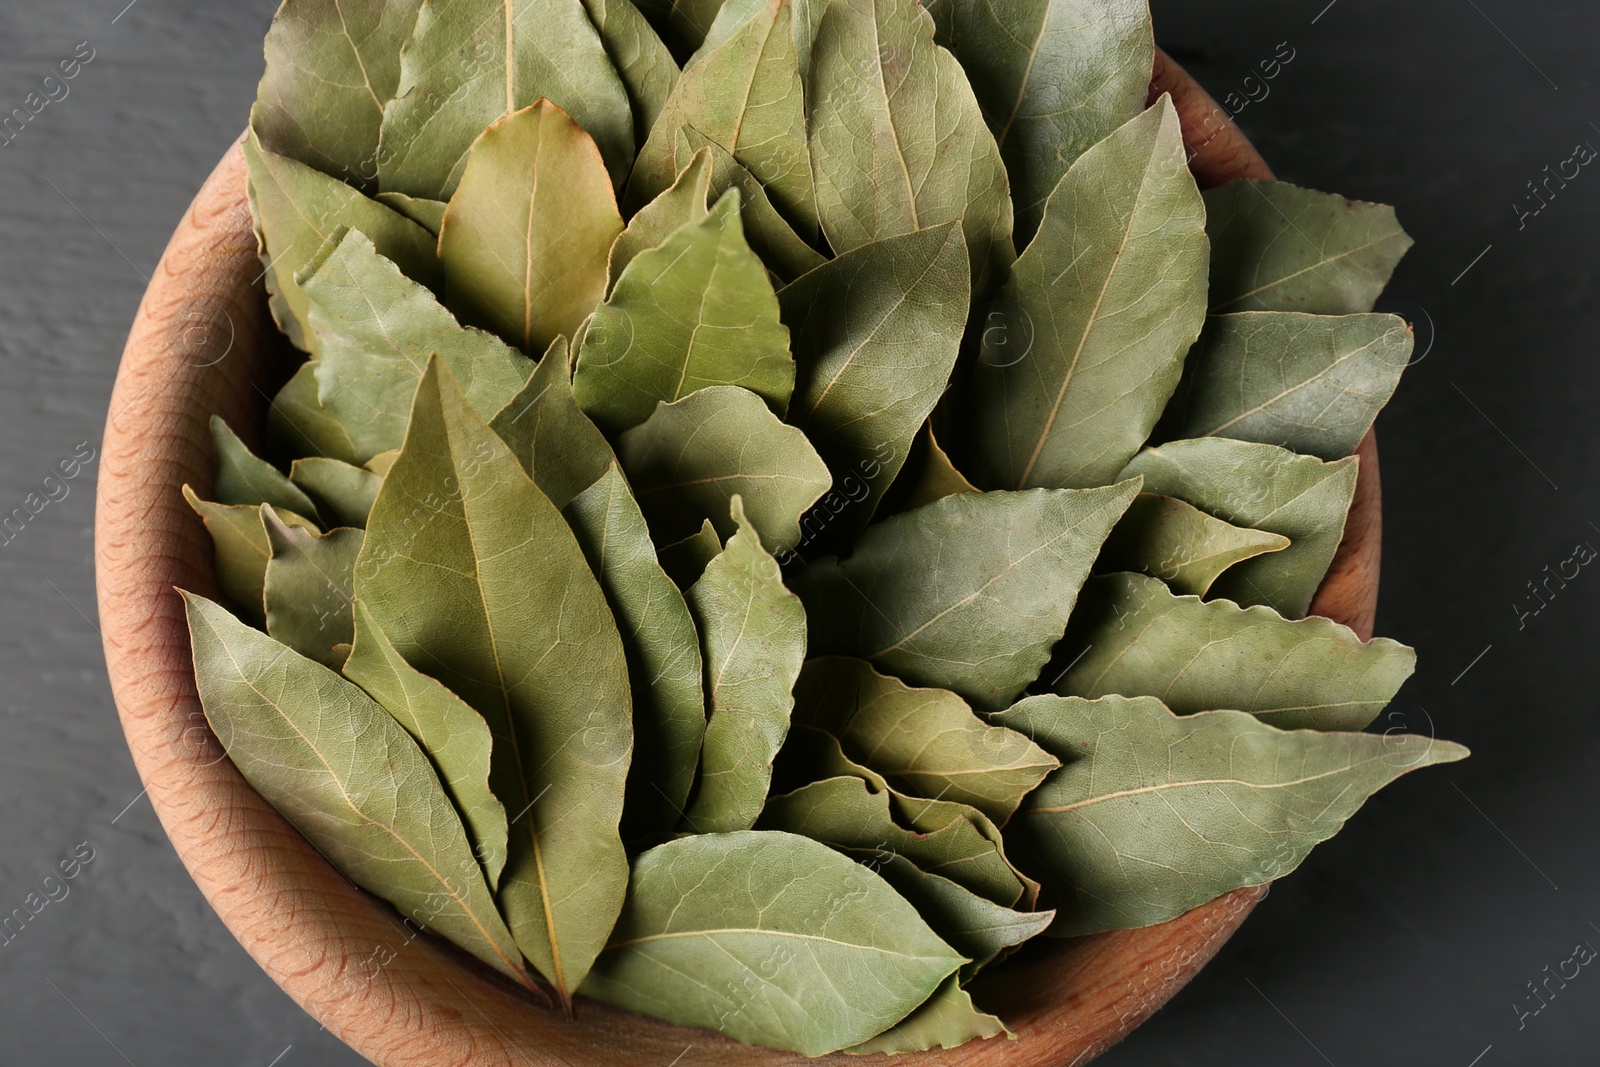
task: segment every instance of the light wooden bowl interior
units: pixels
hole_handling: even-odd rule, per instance
[[[134,761],[165,831],[205,897],[256,962],[309,1013],[361,1054],[382,1067],[428,1066],[607,1067],[620,1063],[681,1067],[795,1064],[803,1057],[742,1045],[707,1031],[679,1028],[581,999],[571,1019],[430,936],[416,936],[389,905],[357,889],[322,858],[235,770],[206,726],[195,691],[184,614],[174,586],[217,597],[209,537],[178,493],[183,483],[209,489],[214,472],[207,418],[219,413],[236,427],[256,427],[293,360],[267,314],[245,193],[246,169],[237,145],[221,161],[172,237],[132,328],[111,401],[98,488],[96,550],[99,607],[110,681]],[[906,1065],[1061,1067],[1085,1063],[1142,1022],[1200,969],[1267,892],[1261,887],[1236,892],[1160,926],[1033,946],[973,987],[979,1003],[1002,1012],[1019,1040],[993,1040],[901,1058]],[[1360,480],[1344,542],[1313,608],[1370,636],[1377,589],[1380,513],[1375,445],[1363,441]],[[1156,63],[1151,93],[1173,92],[1203,186],[1241,177],[1272,178],[1258,154],[1188,75],[1162,55]],[[861,1058],[834,1056],[820,1062],[860,1064]]]

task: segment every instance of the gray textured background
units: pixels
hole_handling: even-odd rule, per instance
[[[1239,118],[1284,179],[1395,204],[1417,242],[1383,306],[1418,320],[1419,359],[1381,423],[1387,530],[1381,631],[1417,645],[1422,665],[1386,721],[1468,742],[1475,759],[1400,782],[1280,886],[1193,986],[1103,1062],[1109,1065],[1590,1065],[1600,1061],[1600,974],[1587,968],[1521,1024],[1514,1004],[1585,941],[1600,948],[1596,807],[1600,791],[1595,612],[1600,576],[1583,573],[1519,628],[1517,598],[1584,540],[1600,547],[1595,363],[1600,312],[1592,298],[1600,175],[1583,172],[1538,215],[1517,221],[1526,184],[1600,137],[1593,71],[1600,19],[1591,0],[1334,0],[1156,0],[1158,36],[1220,99],[1287,41],[1296,57]],[[0,953],[0,1064],[347,1065],[360,1062],[277,991],[221,927],[175,858],[139,788],[109,700],[94,619],[91,541],[94,463],[0,551],[0,707],[0,915],[22,904],[81,842],[95,857]],[[60,0],[53,4],[0,1],[0,113],[7,113],[84,40],[95,57],[0,155],[0,514],[16,506],[85,441],[96,447],[120,347],[146,279],[189,198],[247,118],[271,2]]]

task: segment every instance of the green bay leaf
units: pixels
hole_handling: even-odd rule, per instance
[[[1352,454],[1394,391],[1412,353],[1413,335],[1405,321],[1393,315],[1365,314],[1339,316],[1281,312],[1246,312],[1212,316],[1186,361],[1184,377],[1163,421],[1169,437],[1183,439],[1221,437],[1267,443],[1331,461]]]
[[[568,525],[500,439],[476,414],[441,361],[435,359],[419,387],[407,439],[374,505],[356,575],[356,592],[406,661],[448,687],[487,719],[495,739],[491,784],[510,815],[510,842],[497,896],[523,953],[565,999],[571,996],[604,943],[623,901],[628,869],[618,827],[633,737],[625,654],[604,595]]]
[[[654,831],[671,830],[687,803],[707,728],[699,636],[683,595],[658,563],[645,521],[618,466],[613,462],[604,475],[562,508],[615,614],[629,666],[635,750],[645,755],[630,766],[624,813],[624,832],[630,840]]]
[[[816,842],[782,832],[747,832],[688,836],[652,849],[636,859],[625,909],[615,934],[582,990],[585,994],[680,1024],[718,1030],[737,1039],[816,1056],[864,1041],[896,1023],[925,1001],[963,961],[887,884],[860,865]]]
[[[219,503],[226,505],[249,505],[268,504],[311,518],[320,517],[314,504],[306,494],[278,469],[255,455],[220,417],[213,415],[209,421],[217,463],[213,494]]]
[[[531,362],[492,334],[463,325],[430,293],[377,253],[370,239],[352,229],[300,280],[308,300],[311,341],[318,360],[316,372],[321,408],[346,428],[361,462],[402,445],[414,395],[431,355],[438,353],[455,375],[475,408],[490,415],[512,399],[534,370]]]
[[[283,0],[265,37],[266,66],[251,113],[251,126],[265,148],[371,192],[376,183],[379,136],[384,107],[398,90],[401,50],[413,30],[422,0],[400,0],[390,3],[347,4],[337,0]]]
[[[350,644],[353,634],[353,569],[365,538],[361,529],[339,528],[324,534],[286,523],[268,504],[261,509],[271,555],[264,574],[265,623],[269,635],[303,655],[336,670],[344,660],[334,646]]]
[[[416,223],[333,177],[298,162],[263,149],[252,133],[243,144],[249,172],[248,194],[266,265],[273,316],[292,342],[302,349],[311,350],[306,326],[309,301],[296,280],[301,270],[316,259],[326,243],[338,236],[341,226],[362,232],[372,241],[378,253],[396,264],[405,275],[433,290],[443,281],[432,234]]]
[[[812,655],[855,655],[911,684],[953,690],[982,711],[1005,707],[1036,677],[1065,628],[1076,595],[1105,538],[1138,491],[1137,480],[1097,490],[1036,490],[955,495],[877,523],[863,534],[848,559],[823,558],[804,569],[792,584],[807,607]]]
[[[679,227],[660,246],[638,253],[621,273],[609,298],[594,311],[578,353],[572,390],[580,405],[601,427],[617,433],[645,422],[662,402],[669,404],[708,386],[741,386],[764,398],[777,414],[783,414],[794,386],[795,366],[789,350],[789,332],[780,320],[779,302],[761,264],[744,240],[737,192],[729,192],[702,220]]]
[[[957,694],[937,689],[914,688],[877,672],[865,661],[838,656],[809,659],[796,684],[794,720],[835,736],[846,756],[883,776],[888,782],[907,793],[969,804],[1002,826],[1026,795],[1060,764],[1021,734],[985,723]]]
[[[1238,562],[1289,547],[1289,539],[1278,534],[1235,526],[1178,499],[1154,494],[1139,494],[1105,542],[1096,568],[1102,571],[1131,571],[1161,579],[1180,595],[1205,596],[1219,575]]]
[[[913,0],[832,0],[821,15],[812,47],[807,99],[809,140],[821,226],[831,248],[839,254],[867,243],[954,221],[961,221],[972,264],[973,289],[981,293],[1002,277],[1012,261],[1012,211],[1004,165],[959,62],[934,43],[934,20]]]
[[[1352,630],[1319,616],[1289,621],[1267,607],[1241,608],[1227,601],[1203,602],[1196,597],[1175,595],[1156,579],[1121,572],[1094,578],[1087,584],[1056,658],[1068,667],[1051,682],[1060,694],[1094,698],[1114,694],[1157,697],[1180,715],[1222,708],[1245,711],[1283,729],[1360,730],[1372,721],[1415,669],[1415,651],[1386,638],[1363,643]]]
[[[414,34],[401,55],[401,78],[396,98],[385,107],[379,157],[380,186],[385,190],[436,200],[449,200],[462,177],[469,149],[487,127],[543,98],[570,115],[597,143],[615,184],[625,176],[635,148],[632,109],[627,90],[581,0],[423,0]]]
[[[791,331],[797,379],[787,421],[803,429],[833,472],[835,486],[854,476],[866,489],[846,506],[843,517],[831,518],[828,536],[847,539],[866,525],[907,458],[916,435],[947,386],[957,358],[970,298],[968,264],[960,227],[953,223],[859,246],[797,279],[778,295]]]
[[[450,199],[439,238],[439,252],[446,274],[447,300],[463,321],[489,328],[528,354],[544,351],[558,336],[572,337],[605,293],[607,255],[624,226],[596,144],[568,113],[545,99],[495,122],[472,145],[458,188]]]
[[[1213,248],[1209,306],[1213,312],[1286,311],[1333,315],[1369,312],[1413,241],[1398,224],[1392,207],[1356,201],[1279,182],[1239,180],[1206,191],[1207,230]]]
[[[1178,498],[1235,525],[1286,536],[1291,543],[1286,549],[1235,564],[1214,583],[1209,593],[1246,606],[1264,604],[1293,619],[1304,615],[1338,548],[1354,491],[1358,462],[1355,456],[1329,463],[1266,444],[1211,438],[1174,442],[1141,451],[1128,464],[1121,477],[1143,476],[1146,491]]]
[[[1082,154],[1144,109],[1154,58],[1154,44],[1147,0],[1012,0],[1006,3],[982,3],[971,0],[937,0],[927,5],[938,27],[937,40],[953,53],[964,69],[1005,162],[1016,209],[1018,242],[1025,243],[1037,228],[1044,204],[1069,166]]]
[[[359,885],[394,904],[407,918],[440,934],[493,967],[529,986],[518,951],[490,896],[460,820],[423,753],[389,714],[354,684],[233,618],[223,608],[193,594],[184,593],[193,645],[198,690],[208,721],[242,775],[344,873]]]
[[[711,386],[659,407],[645,422],[621,435],[617,442],[617,452],[658,543],[691,534],[702,520],[710,519],[720,536],[731,537],[736,527],[728,515],[732,496],[742,495],[744,511],[763,544],[776,553],[791,549],[800,539],[799,517],[827,491],[831,480],[826,467],[800,430],[784,425],[755,393],[732,386]]]
[[[806,653],[806,618],[800,600],[784,586],[777,562],[764,548],[735,495],[730,512],[738,528],[686,595],[701,636],[706,673],[706,698],[710,713],[701,754],[699,783],[684,823],[696,833],[718,833],[750,829],[761,812],[771,778],[773,760],[787,736],[793,702],[792,690]]]
[[[567,342],[559,337],[544,355],[521,392],[493,417],[490,424],[542,491],[560,509],[604,476],[615,457],[603,435],[579,408],[572,394],[571,366]]]
[[[373,502],[382,484],[382,476],[370,470],[337,459],[315,456],[293,460],[289,479],[312,500],[318,512],[333,527],[364,528]]]
[[[438,682],[410,666],[393,646],[364,603],[354,605],[354,644],[341,669],[345,677],[358,685],[396,719],[428,757],[463,821],[490,888],[496,887],[506,862],[508,833],[506,810],[490,789],[493,738],[485,718]]]
[[[697,54],[685,68],[653,127],[629,178],[626,202],[635,210],[671,185],[677,173],[677,133],[687,125],[717,144],[758,179],[778,209],[796,224],[816,232],[816,206],[806,134],[799,66],[791,26],[791,0],[770,0],[724,39]]]
[[[1187,167],[1178,116],[1169,96],[1078,157],[1049,198],[1038,234],[1017,261],[1010,280],[987,318],[972,383],[978,484],[996,488],[1077,488],[1108,484],[1148,438],[1179,381],[1185,354],[1201,331],[1208,264],[1202,200]]]
[[[1234,889],[1268,882],[1294,870],[1315,845],[1333,835],[1371,794],[1412,768],[1464,759],[1468,752],[1458,745],[1422,737],[1279,730],[1241,712],[1223,709],[1180,718],[1152,698],[1107,697],[1099,701],[1038,695],[999,715],[999,721],[1030,734],[1066,764],[1033,795],[1007,829],[1007,840],[1043,877],[1046,898],[1058,908],[1051,935],[1068,936],[1161,923]]]

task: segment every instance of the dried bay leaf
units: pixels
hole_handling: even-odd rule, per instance
[[[263,577],[267,634],[303,655],[337,671],[344,659],[333,647],[352,642],[353,569],[364,540],[363,530],[340,527],[325,534],[287,524],[268,504],[261,509],[271,555]]]
[[[809,140],[821,228],[837,254],[869,242],[960,220],[969,250],[974,290],[981,293],[1001,278],[1015,256],[1011,241],[1012,210],[1004,164],[968,82],[955,58],[934,44],[934,20],[913,0],[831,0],[822,14],[813,40],[807,96]]]
[[[385,190],[442,201],[450,199],[462,177],[469,149],[488,126],[544,98],[568,114],[595,140],[616,183],[625,176],[635,148],[632,108],[624,83],[607,56],[601,36],[579,0],[424,0],[414,34],[401,55],[401,78],[396,98],[385,107],[379,157],[380,186]]]
[[[783,414],[794,386],[795,366],[789,350],[789,331],[780,320],[779,303],[759,259],[744,241],[737,192],[727,192],[703,220],[680,227],[658,246],[639,253],[622,272],[609,298],[595,310],[578,352],[572,390],[580,405],[600,426],[613,433],[627,430],[649,419],[659,403],[670,404],[709,386],[740,386],[762,397],[777,414]]]
[[[1180,379],[1184,356],[1199,334],[1204,317],[1208,259],[1202,200],[1187,166],[1178,116],[1168,95],[1079,157],[1050,196],[1038,233],[1021,256],[986,323],[983,348],[974,368],[972,414],[979,486],[998,488],[1077,488],[1109,484],[1149,436]]]
[[[980,719],[960,697],[945,690],[916,688],[877,672],[865,661],[840,657],[822,657],[808,660],[796,684],[794,721],[833,734],[848,757],[878,773],[896,787],[914,795],[946,799],[975,807],[1002,827],[1024,797],[1060,764],[1017,732],[993,726]]]
[[[978,1011],[956,977],[952,976],[925,1002],[899,1023],[872,1039],[841,1051],[851,1055],[891,1054],[924,1051],[934,1048],[952,1049],[970,1040],[1006,1035],[1013,1037],[1000,1019],[992,1015]]]
[[[596,144],[568,113],[544,99],[494,122],[471,146],[458,188],[450,199],[437,245],[446,275],[448,303],[464,321],[490,329],[526,353],[542,352],[559,336],[572,337],[605,294],[607,255],[624,226]]]
[[[1415,651],[1386,638],[1363,643],[1352,630],[1319,616],[1290,622],[1267,607],[1242,608],[1225,601],[1202,602],[1195,597],[1173,595],[1159,580],[1124,572],[1089,580],[1056,658],[1069,667],[1051,683],[1057,693],[1094,698],[1114,694],[1157,697],[1179,715],[1223,708],[1245,711],[1283,729],[1360,730],[1370,723],[1415,669]]]
[[[959,470],[937,440],[930,422],[919,435],[908,460],[907,469],[916,471],[904,504],[905,510],[912,510],[947,496],[963,493],[980,492]]]
[[[186,484],[182,490],[185,500],[201,518],[213,542],[217,584],[226,597],[255,625],[265,627],[264,589],[266,570],[272,553],[260,505],[227,505],[204,501]],[[279,511],[278,515],[285,523],[316,531],[315,523],[289,511]]]
[[[707,565],[722,551],[723,543],[710,520],[706,519],[697,533],[678,541],[662,546],[658,551],[659,560],[663,568],[681,590],[685,590],[692,586],[704,572]]]
[[[676,159],[681,167],[701,149],[710,150],[712,160],[711,199],[716,200],[731,187],[740,191],[740,209],[746,241],[761,259],[769,272],[780,280],[792,280],[826,262],[826,258],[803,239],[777,210],[760,181],[721,146],[690,126],[683,126],[676,133]]]
[[[508,857],[497,895],[523,954],[567,999],[600,951],[622,904],[628,867],[618,828],[633,736],[625,652],[603,593],[566,521],[472,408],[440,360],[435,359],[420,384],[405,444],[375,502],[356,572],[356,592],[406,661],[446,685],[487,719],[495,739],[491,784],[510,815]]]
[[[689,836],[654,848],[636,858],[626,906],[616,931],[582,990],[587,995],[680,1024],[716,1029],[735,1038],[816,1056],[868,1040],[921,1005],[963,961],[887,884],[860,865],[814,841],[784,833],[746,832]]]
[[[682,227],[702,222],[709,213],[712,162],[710,152],[706,150],[692,155],[686,162],[672,185],[634,214],[611,248],[608,261],[608,296],[628,264],[641,253],[661,246]]]
[[[354,684],[231,617],[222,607],[184,592],[202,706],[213,729],[242,775],[344,873],[359,885],[393,903],[407,917],[431,929],[524,985],[530,984],[513,941],[484,882],[460,820],[423,753],[389,714]]]
[[[454,373],[473,405],[486,416],[500,409],[523,387],[534,367],[528,359],[490,333],[463,325],[425,288],[412,281],[376,252],[371,240],[350,229],[300,281],[310,302],[308,319],[317,365],[320,406],[348,430],[361,463],[402,445],[413,398],[431,355],[437,352]]]
[[[792,332],[796,381],[787,421],[803,429],[833,473],[835,486],[854,476],[865,482],[865,492],[845,507],[846,517],[832,520],[827,535],[836,540],[852,536],[867,524],[883,495],[905,462],[915,437],[950,381],[965,326],[971,291],[965,245],[959,225],[952,223],[858,246],[799,278],[779,293],[784,318]]]
[[[1268,882],[1296,868],[1313,846],[1333,835],[1372,793],[1411,769],[1465,758],[1462,746],[1422,737],[1279,730],[1239,711],[1217,710],[1180,718],[1152,698],[1107,697],[1099,701],[1038,695],[997,716],[1000,722],[1031,734],[1066,763],[1028,801],[1007,829],[1007,839],[1045,878],[1046,894],[1058,909],[1051,935],[1067,936],[1160,923],[1234,889]]]
[[[807,607],[812,655],[840,654],[860,657],[912,684],[952,690],[983,711],[1007,706],[1037,675],[1064,629],[1078,591],[1104,539],[1140,488],[1136,480],[1093,490],[1036,490],[954,495],[873,525],[862,535],[848,559],[823,558],[799,573],[792,585]]]
[[[628,662],[632,699],[634,747],[641,755],[630,767],[624,811],[624,835],[631,840],[650,832],[671,830],[687,802],[707,728],[699,637],[686,600],[658,563],[644,519],[619,468],[613,461],[606,473],[562,509],[601,585],[617,621]]]
[[[489,423],[545,495],[560,509],[604,476],[614,459],[610,445],[573,399],[569,348],[564,338],[556,338],[521,391]]]
[[[1046,201],[1069,166],[1086,151],[1144,109],[1154,58],[1154,43],[1147,0],[1012,0],[1006,3],[980,3],[969,0],[935,0],[927,5],[938,28],[937,40],[959,59],[1005,161],[1017,218],[1017,242],[1025,244],[1037,228]]]
[[[638,7],[630,0],[583,0],[585,9],[599,34],[607,54],[626,89],[631,105],[632,129],[636,139],[642,139],[653,126],[679,76],[679,69],[670,52]]]
[[[1397,264],[1414,242],[1398,224],[1393,208],[1300,188],[1285,182],[1240,180],[1206,191],[1207,230],[1213,248],[1209,306],[1213,312],[1281,311],[1339,315],[1371,311]]]
[[[384,107],[395,94],[399,84],[401,50],[414,28],[421,0],[355,4],[332,0],[283,0],[265,37],[266,66],[251,113],[251,126],[266,148],[370,192],[376,185],[379,135]]]
[[[326,174],[262,148],[252,133],[243,144],[249,171],[248,194],[267,269],[273,314],[278,324],[297,347],[311,350],[306,325],[310,302],[297,282],[298,273],[312,262],[330,239],[337,237],[341,226],[362,232],[374,243],[377,253],[394,262],[406,276],[433,290],[443,281],[433,235],[409,219]]]
[[[1124,469],[1122,477],[1143,476],[1146,491],[1181,499],[1237,526],[1261,530],[1287,537],[1291,543],[1285,550],[1243,561],[1230,568],[1213,585],[1209,594],[1247,606],[1264,604],[1291,618],[1303,617],[1338,548],[1355,488],[1358,461],[1354,456],[1330,463],[1265,444],[1210,438],[1192,441],[1177,441],[1139,452]]]
[[[793,699],[791,692],[806,652],[806,617],[799,599],[784,586],[778,565],[743,512],[741,497],[734,496],[730,510],[737,529],[686,595],[699,630],[706,667],[706,700],[710,710],[700,761],[700,781],[684,821],[695,833],[720,833],[751,828],[760,814],[771,778],[773,761],[788,732]]]
[[[435,680],[411,667],[394,647],[363,602],[354,605],[353,646],[342,668],[343,675],[361,688],[395,718],[428,757],[463,821],[490,888],[496,887],[506,861],[508,833],[506,809],[490,790],[492,736],[485,718]]]
[[[793,222],[815,233],[817,213],[806,135],[799,68],[791,26],[791,0],[771,0],[723,40],[696,55],[685,68],[653,127],[629,178],[625,201],[635,210],[670,186],[676,176],[677,132],[690,125],[726,151],[760,181],[776,206]]]
[[[266,436],[271,453],[292,459],[312,455],[349,462],[358,461],[358,450],[347,428],[323,408],[319,399],[318,362],[313,359],[304,363],[272,400],[267,413]]]
[[[340,460],[317,456],[297,459],[292,462],[289,479],[314,502],[318,513],[334,527],[364,528],[373,502],[382,484],[382,476],[370,470]]]
[[[421,226],[436,237],[442,228],[444,215],[448,205],[442,201],[408,196],[402,193],[392,192],[382,192],[375,195],[376,200]]]
[[[213,494],[219,503],[226,505],[251,505],[268,504],[315,519],[319,517],[316,507],[307,495],[278,469],[253,454],[219,416],[213,415],[209,422],[217,463]]]
[[[1289,539],[1278,534],[1235,526],[1178,499],[1154,494],[1139,494],[1105,542],[1096,569],[1103,571],[1132,571],[1163,580],[1178,594],[1204,597],[1219,575],[1238,562],[1271,552],[1282,551],[1290,546]]]
[[[800,430],[782,424],[755,393],[732,386],[712,386],[698,390],[673,403],[659,405],[650,418],[617,439],[617,453],[658,542],[692,532],[700,521],[709,518],[720,536],[731,537],[736,527],[728,514],[732,496],[741,495],[744,511],[762,543],[777,553],[791,548],[800,540],[799,518],[831,485],[828,470]]]
[[[1351,455],[1394,391],[1412,353],[1413,335],[1405,321],[1393,315],[1363,314],[1338,316],[1280,312],[1244,312],[1210,317],[1200,339],[1187,358],[1183,380],[1163,420],[1171,438],[1194,439],[1215,436],[1271,444],[1330,461]]]

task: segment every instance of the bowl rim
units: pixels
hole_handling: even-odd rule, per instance
[[[217,597],[209,536],[177,492],[182,483],[209,485],[214,472],[207,418],[215,412],[241,428],[258,424],[283,367],[283,347],[261,296],[263,274],[246,201],[244,156],[236,143],[204,184],[171,238],[133,322],[108,409],[96,503],[95,546],[97,593],[109,682],[134,762],[163,828],[204,897],[254,960],[305,1010],[357,1052],[383,1067],[489,1063],[549,1067],[632,1061],[676,1065],[860,1063],[840,1054],[813,1060],[654,1020],[584,999],[571,1019],[443,942],[421,936],[388,905],[351,884],[241,777],[209,730],[195,691],[186,626],[177,587]],[[1017,1041],[994,1040],[900,1057],[910,1067],[956,1062],[977,1067],[1076,1067],[1113,1045],[1169,999],[1213,956],[1268,890],[1266,885],[1237,890],[1159,926],[1075,938],[979,979],[980,998],[1003,1005]],[[1381,508],[1375,440],[1363,439],[1357,489],[1340,548],[1311,608],[1371,638],[1380,560]],[[1196,175],[1203,186],[1240,178],[1273,180],[1272,172],[1223,109],[1158,48],[1149,97],[1172,93]]]

